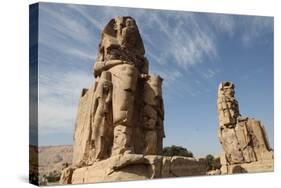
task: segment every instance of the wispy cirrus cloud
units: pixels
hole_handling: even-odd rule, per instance
[[[207,79],[212,79],[216,74],[220,72],[219,70],[209,69],[206,70],[206,71],[202,73],[202,76]]]
[[[153,36],[145,36],[150,43],[157,44],[161,44],[161,52],[157,51],[157,46],[155,50],[150,49],[160,55],[158,60],[160,64],[174,64],[179,67],[187,70],[191,66],[200,63],[206,58],[216,58],[217,54],[216,45],[214,40],[209,33],[204,31],[204,26],[200,25],[200,20],[197,19],[194,13],[188,13],[178,12],[177,15],[169,13],[165,14],[166,13],[161,14],[158,12],[154,12],[149,15],[148,22],[142,27],[147,27],[159,34],[158,37]]]
[[[102,30],[104,26],[103,25],[102,21],[99,20],[94,17],[93,16],[91,13],[94,13],[89,11],[89,8],[86,7],[82,5],[67,4],[69,5],[66,5],[66,7],[70,8],[70,11],[73,11],[77,13],[90,23],[92,25],[97,28],[97,29]]]
[[[218,34],[226,34],[231,37],[233,37],[233,36],[236,31],[237,23],[234,15],[220,14],[209,14],[207,17],[207,18],[210,22],[212,26]]]
[[[244,22],[241,23],[244,25],[244,30],[242,36],[242,40],[243,44],[247,47],[260,43],[265,43],[269,42],[268,40],[264,40],[263,37],[269,34],[272,34],[273,30],[273,22],[272,18],[268,17],[252,17],[251,19],[249,18],[245,18]]]
[[[95,33],[101,29],[100,23],[93,24],[93,21],[89,21],[89,19],[86,19],[85,15],[77,11],[78,8],[74,9],[73,7],[65,6],[67,5],[61,6],[57,6],[54,4],[45,4],[43,3],[40,7],[40,11],[39,13],[42,18],[48,20],[47,22],[39,22],[39,29],[46,29],[50,32],[42,32],[39,38],[44,38],[46,34],[49,38],[51,34],[58,39],[70,40],[74,41],[79,44],[89,44],[92,40],[96,40],[96,37],[93,36],[93,33]]]
[[[39,46],[46,46],[53,51],[63,53],[67,56],[71,56],[82,59],[85,58],[94,62],[95,58],[95,54],[92,49],[96,48],[97,39],[93,33],[98,32],[98,28],[94,27],[87,27],[87,24],[81,16],[75,14],[68,9],[63,9],[58,7],[40,6],[40,16],[41,20],[47,20],[45,21],[39,22]]]
[[[42,73],[39,77],[39,86],[40,84],[39,93],[39,119],[40,131],[47,132],[51,132],[59,130],[70,130],[64,128],[73,128],[75,123],[75,119],[77,111],[78,101],[79,103],[79,97],[83,88],[87,88],[92,84],[93,78],[88,74],[82,71],[57,71],[48,75]]]
[[[75,9],[65,6],[56,6],[56,4],[46,4],[44,3],[40,5],[39,40],[39,135],[44,134],[48,134],[52,132],[71,132],[74,126],[78,102],[81,90],[90,86],[93,79],[91,68],[96,58],[96,49],[98,45],[98,38],[97,36],[100,31],[98,24],[94,24],[87,19]]]

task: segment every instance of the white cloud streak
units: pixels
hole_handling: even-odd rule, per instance
[[[82,6],[70,4],[69,5],[65,5],[69,8],[75,11],[81,15],[84,19],[88,20],[91,24],[92,25],[99,29],[100,30],[102,30],[104,26],[103,26],[102,22],[99,21],[93,17],[88,13],[88,8],[84,7],[86,6]]]
[[[65,128],[74,127],[76,112],[80,94],[83,88],[89,87],[92,82],[92,77],[88,75],[84,72],[79,71],[71,72],[65,72],[59,71],[57,72],[49,73],[49,75],[42,74],[39,78],[39,124],[40,130],[45,131],[57,131],[57,129],[61,129]]]
[[[58,34],[63,39],[71,39],[80,43],[88,43],[92,37],[93,37],[89,27],[87,27],[87,26],[84,19],[80,19],[82,18],[76,14],[75,14],[68,9],[62,8],[52,9],[52,7],[46,6],[40,6],[40,16],[45,16],[51,22],[41,22],[39,23],[41,27],[47,27],[52,29],[56,32],[51,32]],[[46,32],[42,32],[43,35]]]
[[[148,27],[153,27],[156,31],[159,30],[159,34],[163,36],[161,39],[162,44],[161,49],[163,56],[159,60],[161,64],[166,63],[171,63],[166,59],[172,59],[180,68],[187,69],[191,66],[202,62],[204,58],[217,58],[217,52],[216,45],[214,40],[208,32],[204,31],[204,28],[198,22],[194,13],[178,13],[175,18],[173,14],[167,14],[164,20],[162,15],[157,13],[152,13],[148,19],[150,21],[144,24]],[[170,18],[174,22],[173,26],[169,25]],[[153,39],[147,39],[147,41],[153,41]]]
[[[251,45],[259,43],[267,42],[269,41],[260,41],[259,39],[265,35],[270,33],[273,32],[273,21],[271,18],[267,17],[253,17],[250,19],[243,21],[244,31],[241,38],[243,43],[246,47],[250,47]]]
[[[231,37],[233,36],[235,32],[236,24],[235,19],[233,15],[219,14],[208,14],[208,19],[210,20],[211,24],[215,29],[218,33],[222,34],[226,34]]]

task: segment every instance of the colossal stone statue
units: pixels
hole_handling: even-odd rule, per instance
[[[93,67],[93,72],[95,79],[95,83],[88,89],[83,89],[80,99],[78,109],[74,136],[73,157],[72,167],[63,171],[61,178],[61,183],[86,183],[108,181],[146,179],[152,178],[185,176],[196,175],[204,175],[206,172],[206,163],[197,159],[178,156],[168,157],[162,155],[164,132],[164,106],[162,94],[162,85],[163,79],[158,75],[150,75],[148,68],[148,61],[144,55],[145,53],[144,46],[134,19],[130,17],[117,17],[109,22],[103,30],[97,58],[96,62]]]
[[[162,152],[162,140],[164,136],[163,119],[164,121],[164,110],[161,87],[162,83],[162,77],[155,75],[148,75],[148,61],[144,56],[145,50],[139,31],[134,19],[130,17],[117,17],[109,22],[103,31],[96,63],[94,64],[93,71],[96,80],[94,85],[88,90],[84,88],[80,101],[74,138],[74,156],[73,163],[78,166],[90,165],[97,161],[105,159],[115,155],[124,154],[158,154]],[[140,114],[147,115],[148,120],[142,118]]]
[[[218,136],[223,147],[225,153],[222,157],[225,164],[224,167],[233,165],[238,164],[250,163],[260,161],[273,161],[273,151],[269,146],[264,127],[261,124],[261,122],[252,118],[242,117],[239,112],[239,106],[235,96],[234,84],[230,82],[223,82],[219,85],[218,92],[218,98],[217,103],[219,122]],[[273,168],[271,162],[269,166]]]

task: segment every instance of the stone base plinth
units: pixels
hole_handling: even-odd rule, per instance
[[[239,164],[227,165],[222,165],[221,170],[221,174],[227,174],[244,173],[249,173],[266,172],[273,172],[274,170],[274,161],[273,159],[271,160],[267,160],[254,162],[248,163]]]
[[[184,157],[178,156],[170,157],[155,155],[148,155],[144,156],[139,154],[127,154],[123,155],[114,156],[108,159],[102,161],[96,162],[91,166],[84,167],[75,169],[72,174],[71,184],[94,183],[99,182],[122,181],[135,180],[139,180],[157,178],[159,178],[189,176],[206,175],[206,166],[205,162],[199,160],[194,158]]]

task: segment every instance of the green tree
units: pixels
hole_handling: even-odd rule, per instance
[[[163,156],[178,156],[193,157],[193,153],[190,151],[189,151],[185,148],[181,146],[171,145],[173,146],[164,147],[162,153]]]
[[[205,158],[207,166],[207,171],[212,170],[220,169],[221,167],[220,159],[219,157],[215,158],[214,156],[209,154],[209,156],[208,154]]]

